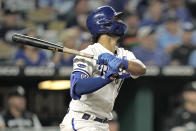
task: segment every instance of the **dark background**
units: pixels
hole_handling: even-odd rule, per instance
[[[129,129],[135,131],[141,130],[141,128],[147,131],[160,131],[164,125],[165,121],[180,104],[180,93],[183,88],[183,85],[190,81],[195,80],[195,75],[191,76],[182,75],[178,76],[168,76],[161,74],[161,73],[155,76],[151,76],[147,74],[147,75],[134,80],[130,78],[126,80],[122,86],[114,108],[118,113],[122,131]],[[45,126],[57,126],[62,120],[65,114],[71,99],[69,94],[69,90],[55,91],[41,90],[37,87],[39,82],[45,80],[65,79],[69,79],[69,75],[63,77],[55,73],[56,75],[44,77],[45,76],[25,76],[22,72],[22,68],[18,76],[1,76],[0,79],[0,109],[6,108],[6,100],[7,94],[13,85],[21,85],[25,87],[28,106],[28,110],[29,110],[37,114],[40,119],[41,123]],[[145,93],[142,96],[141,93]]]

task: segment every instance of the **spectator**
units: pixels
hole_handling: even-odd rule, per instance
[[[137,8],[138,4],[142,1],[140,0],[141,1],[135,0],[129,0],[125,7],[125,10],[129,12],[129,11],[134,12],[138,12],[138,16],[139,15],[139,11],[137,11]]]
[[[64,15],[62,14],[67,14],[71,9],[72,11],[72,9],[74,5],[74,1],[76,0],[38,0],[38,5],[40,8],[44,8],[48,9],[50,8],[57,12],[59,14]]]
[[[185,5],[185,0],[166,0],[165,13],[167,14],[165,14],[166,16],[170,15],[174,15],[177,16],[177,17],[181,23],[187,22],[191,22],[191,16]]]
[[[194,45],[195,47],[196,45],[196,31],[194,29],[192,36],[192,41]]]
[[[193,44],[192,43],[192,33],[194,29],[192,24],[190,23],[185,23],[183,27],[184,32],[182,36],[183,40],[182,44],[178,47],[174,49],[174,50],[171,54],[171,60],[172,58],[171,64],[174,65],[188,65],[189,57],[191,53],[195,48]]]
[[[156,32],[150,27],[141,27],[138,32],[138,36],[140,43],[139,47],[133,48],[133,52],[136,57],[137,58],[141,60],[145,65],[152,66],[164,66],[168,64],[169,62],[169,56],[157,47],[157,45],[154,33]]]
[[[1,23],[0,28],[0,39],[1,39],[5,40],[9,42],[11,41],[11,37],[13,34],[13,33],[21,31],[24,29],[21,25],[20,27],[20,17],[18,12],[14,12],[10,10],[5,10],[4,13],[5,17],[3,23]]]
[[[127,13],[127,16],[125,18],[125,23],[127,24],[128,28],[127,32],[126,33],[123,37],[122,40],[122,44],[124,45],[120,45],[129,50],[130,50],[134,47],[138,45],[137,30],[138,32],[139,22],[139,18],[137,14],[133,12],[130,13]]]
[[[83,32],[80,36],[78,40],[78,46],[79,44],[78,50],[82,50],[86,48],[87,46],[91,44],[91,34],[87,33],[88,32]]]
[[[195,67],[196,67],[196,50],[195,50],[190,54],[189,61],[189,65]]]
[[[37,48],[30,46],[24,46],[23,48],[19,48],[16,52],[14,58],[14,62],[15,60],[16,65],[21,66],[41,66],[46,65],[47,61],[47,57],[44,51],[41,50]]]
[[[113,119],[109,121],[109,127],[110,131],[120,131],[120,126],[118,120],[118,116],[116,112],[114,111],[112,111]]]
[[[125,11],[126,3],[127,5],[129,0],[110,0],[108,3],[108,5],[112,7],[118,12],[120,12]]]
[[[163,28],[163,30],[160,34],[158,38],[158,44],[159,48],[160,48],[169,54],[173,51],[173,49],[180,45],[181,42],[182,44],[181,32],[179,22],[177,18],[178,17],[173,16],[169,16],[166,20],[165,25]]]
[[[2,40],[0,40],[0,65],[13,65],[13,63],[12,59],[15,53],[15,51],[18,49],[16,47],[10,44],[9,44]]]
[[[89,0],[89,8],[90,10],[94,10],[98,8],[99,7],[106,5],[106,3],[107,3],[111,0]]]
[[[166,121],[166,127],[164,131],[195,131],[196,129],[196,81],[192,82],[191,82],[186,85],[182,93],[182,105],[174,111],[173,115]]]
[[[74,9],[73,7],[74,10],[70,11],[69,15],[68,13],[67,22],[67,26],[68,28],[74,26],[80,26],[81,28],[86,30],[86,25],[85,28],[83,26],[82,27],[80,23],[85,23],[83,22],[86,21],[87,15],[87,14],[89,10],[88,4],[89,0],[76,0],[75,5]],[[81,24],[83,25],[85,24]]]
[[[136,9],[140,18],[143,18],[144,12],[148,12],[147,11],[149,5],[149,1],[147,0],[138,0],[140,1],[137,0],[137,2]]]
[[[196,18],[196,9],[195,11],[196,7],[196,1],[192,0],[186,0],[186,2],[185,2],[187,6],[187,8],[190,12],[192,17],[195,18]]]
[[[78,38],[80,34],[80,32],[79,28],[71,28],[67,29],[63,32],[61,34],[60,39],[64,46],[68,48],[75,49],[76,45],[76,41]],[[63,66],[71,66],[73,65],[73,61],[74,55],[72,54],[62,54],[56,53],[53,59],[54,63],[55,63],[56,67]]]
[[[162,13],[163,11],[163,6],[161,2],[157,1],[152,1],[149,7],[148,11],[145,15],[142,21],[141,22],[140,26],[154,26],[152,27],[156,28],[161,25],[163,24],[163,18],[164,18]]]
[[[7,9],[14,11],[19,11],[26,12],[24,11],[34,10],[35,8],[35,4],[36,0],[2,0],[4,5],[4,8]]]
[[[25,93],[24,89],[20,86],[16,86],[8,95],[8,109],[4,111],[0,114],[0,129],[7,128],[12,128],[10,129],[17,128],[21,129],[28,128],[41,129],[41,125],[39,121],[37,116],[34,114],[26,110],[26,104]]]
[[[22,46],[24,47],[20,48],[17,50],[13,59],[15,61],[16,65],[21,66],[42,66],[47,64],[48,63],[48,59],[46,53],[42,50],[39,49],[35,47],[29,46]],[[35,34],[31,33],[33,34],[29,34],[29,36],[35,36]]]

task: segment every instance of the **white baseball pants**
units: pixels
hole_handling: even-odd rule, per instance
[[[84,113],[75,112],[73,111],[69,111],[68,115],[67,113],[63,120],[61,124],[60,125],[60,131],[109,131],[109,127],[108,123],[102,123],[95,121],[92,119],[87,120],[83,119],[82,118],[82,117]],[[95,117],[93,116],[91,115],[91,117]]]

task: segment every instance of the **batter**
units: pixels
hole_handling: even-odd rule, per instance
[[[72,99],[69,106],[69,110],[65,117],[60,125],[60,131],[109,131],[108,120],[112,119],[112,115],[111,111],[113,110],[114,103],[124,79],[130,77],[136,78],[140,76],[145,74],[146,70],[145,65],[141,61],[136,58],[132,52],[116,46],[117,40],[124,35],[127,28],[126,24],[121,20],[122,12],[116,12],[112,7],[108,6],[102,6],[97,9],[89,14],[88,18],[86,23],[89,30],[92,35],[94,44],[89,46],[81,52],[83,52],[97,56],[98,56],[98,61],[80,56],[76,56],[74,59],[73,70],[70,80],[71,80],[71,88],[70,92]]]

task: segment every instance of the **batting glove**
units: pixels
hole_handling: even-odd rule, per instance
[[[105,75],[107,77],[111,77],[109,76],[116,74],[114,75],[118,74],[119,70],[119,67],[123,61],[124,60],[117,58],[115,58],[109,62],[108,65],[109,69]]]
[[[109,62],[111,61],[115,58],[117,58],[113,55],[108,53],[104,53],[98,56],[97,64],[101,64],[108,65]]]

